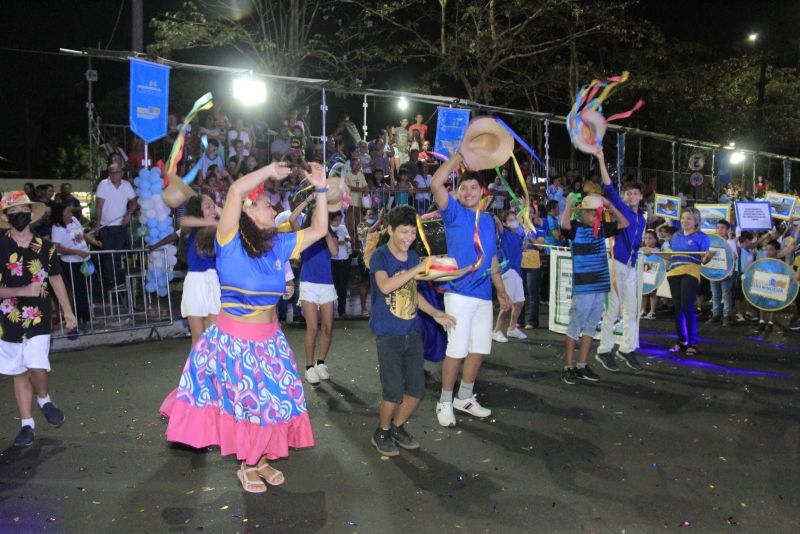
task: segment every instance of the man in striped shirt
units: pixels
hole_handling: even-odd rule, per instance
[[[566,336],[565,365],[562,372],[562,381],[568,384],[577,384],[580,380],[598,381],[599,377],[588,367],[587,362],[593,338],[603,314],[605,295],[611,288],[607,250],[605,239],[614,235],[629,224],[624,215],[611,203],[601,195],[592,194],[585,196],[578,208],[580,212],[576,221],[571,221],[571,203],[566,203],[565,210],[561,218],[562,233],[570,240],[572,256],[572,298],[569,323]],[[580,346],[577,367],[574,363],[574,353],[576,344],[580,339]],[[604,210],[610,211],[614,220],[610,222],[604,222],[603,215]]]

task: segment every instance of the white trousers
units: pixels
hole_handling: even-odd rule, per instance
[[[619,348],[620,352],[628,353],[636,350],[639,346],[639,319],[640,299],[638,289],[637,270],[635,265],[629,266],[614,259],[614,265],[616,280],[616,293],[613,287],[608,295],[608,303],[602,323],[600,343],[597,351],[603,353],[610,352],[615,344],[614,326],[618,317],[622,316],[623,335]]]

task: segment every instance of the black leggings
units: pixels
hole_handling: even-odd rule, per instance
[[[693,346],[697,345],[697,326],[696,299],[699,283],[698,279],[693,276],[684,274],[685,275],[668,276],[668,281],[675,310],[675,322],[676,332],[678,336],[678,342]]]
[[[338,300],[338,313],[340,317],[344,315],[346,311],[347,296],[347,292],[350,270],[350,260],[332,260],[332,273]]]

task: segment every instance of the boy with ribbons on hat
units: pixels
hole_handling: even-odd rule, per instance
[[[603,192],[610,202],[625,218],[629,224],[621,230],[614,240],[612,275],[615,279],[608,297],[608,303],[602,323],[600,343],[595,357],[605,369],[611,372],[619,372],[614,356],[618,357],[634,370],[641,370],[641,366],[634,354],[639,345],[639,283],[636,264],[647,223],[644,210],[641,205],[642,197],[642,185],[636,182],[629,182],[623,185],[623,198],[621,198],[608,173],[605,163],[603,151],[599,150],[595,154],[598,162],[603,183]],[[623,318],[623,336],[618,350],[612,353],[615,342],[614,325],[621,314]]]
[[[568,384],[577,384],[580,380],[598,381],[599,377],[588,367],[587,362],[594,334],[602,316],[605,305],[605,295],[611,288],[611,280],[605,239],[613,236],[629,225],[625,216],[607,199],[595,194],[585,196],[578,208],[581,212],[575,221],[571,221],[571,206],[568,202],[561,219],[561,229],[571,243],[573,279],[570,318],[566,336],[565,365],[562,372],[561,380]],[[604,210],[610,210],[615,220],[611,222],[603,222]],[[580,345],[577,367],[574,363],[575,346],[579,341]]]
[[[473,393],[473,388],[484,357],[491,352],[493,318],[492,285],[496,290],[501,309],[510,310],[511,302],[504,288],[496,252],[495,227],[492,216],[480,212],[481,183],[477,172],[467,172],[461,175],[456,188],[456,197],[450,196],[445,185],[453,170],[462,162],[475,168],[483,167],[476,155],[467,162],[459,151],[440,166],[434,174],[431,189],[443,219],[449,254],[456,259],[459,268],[472,266],[467,272],[451,282],[444,299],[446,312],[456,318],[456,325],[448,331],[448,341],[442,369],[442,389],[436,412],[439,425],[453,428],[456,424],[454,408],[480,418],[488,417],[492,411],[480,405]],[[460,387],[454,399],[453,390],[460,370],[462,374]]]
[[[14,376],[14,389],[22,427],[14,442],[14,446],[27,447],[33,443],[35,424],[30,410],[35,388],[38,404],[47,421],[56,428],[64,422],[64,414],[51,400],[48,393],[50,335],[52,327],[51,287],[63,312],[65,330],[72,331],[77,325],[62,277],[56,246],[49,240],[35,236],[31,231],[31,224],[44,216],[45,207],[42,203],[32,202],[23,191],[13,191],[4,195],[0,204],[0,228],[9,228],[8,232],[0,238],[0,374]]]

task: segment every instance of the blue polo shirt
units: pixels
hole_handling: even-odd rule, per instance
[[[629,226],[620,230],[614,241],[613,251],[615,260],[628,265],[635,265],[638,257],[638,251],[642,242],[647,223],[644,214],[644,210],[640,208],[638,212],[634,213],[632,209],[624,203],[617,190],[613,184],[604,185],[604,193],[606,197],[623,215],[628,220]]]
[[[504,259],[507,263],[504,272],[514,269],[521,277],[522,247],[522,242],[523,238],[517,232],[504,227],[501,237],[501,246]]]
[[[478,259],[476,247],[474,241],[476,213],[460,204],[453,196],[449,195],[447,208],[440,211],[444,224],[449,256],[453,257],[457,261],[458,269],[473,265]],[[492,260],[497,255],[497,249],[495,235],[495,226],[492,216],[481,212],[478,224],[479,238],[483,251],[482,263],[474,270],[449,283],[449,288],[453,293],[485,300],[492,301],[492,285],[490,272]]]

